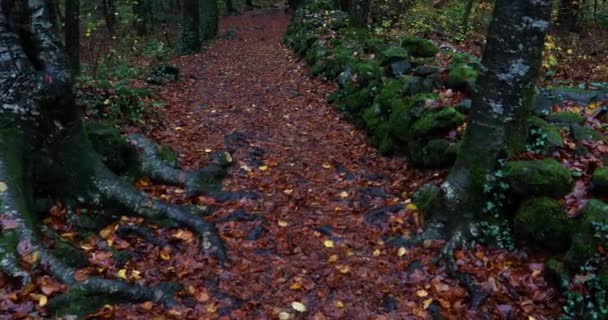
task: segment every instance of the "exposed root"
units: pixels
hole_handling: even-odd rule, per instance
[[[478,236],[477,225],[473,223],[463,224],[451,230],[450,230],[442,223],[437,222],[430,224],[423,232],[412,237],[406,238],[402,237],[388,240],[388,245],[394,247],[410,247],[418,245],[430,240],[446,240],[446,242],[440,251],[439,255],[433,259],[433,263],[438,264],[445,264],[446,270],[449,276],[457,280],[460,284],[466,288],[469,293],[470,301],[469,303],[472,308],[477,308],[483,304],[489,296],[490,293],[480,288],[476,283],[475,279],[469,274],[459,271],[454,255],[455,251],[459,249],[468,249],[470,241]],[[449,232],[452,236],[446,237],[445,234]]]
[[[180,185],[185,187],[186,195],[189,197],[201,194],[208,194],[219,191],[221,184],[221,180],[226,176],[226,167],[232,163],[231,155],[226,152],[215,153],[211,158],[211,163],[202,169],[186,171],[178,169],[170,165],[167,161],[162,159],[159,146],[147,138],[140,134],[132,134],[127,137],[127,141],[133,146],[136,151],[139,171],[153,180],[174,185]]]
[[[147,242],[153,245],[161,248],[168,245],[169,243],[163,240],[158,238],[153,235],[151,230],[145,227],[137,225],[121,225],[116,229],[115,233],[119,236],[123,237],[127,235],[135,235],[141,238]]]

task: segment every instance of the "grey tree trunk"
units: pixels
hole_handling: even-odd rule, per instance
[[[370,0],[350,0],[348,6],[348,11],[351,17],[352,21],[355,26],[362,27],[367,27],[368,20],[369,14]]]
[[[218,33],[218,22],[219,24],[218,15],[219,15],[218,10],[217,1],[213,0],[202,0],[201,5],[201,26],[200,24],[201,31],[201,35],[203,40],[208,40],[212,39],[216,37]]]
[[[136,0],[132,6],[132,10],[136,18],[135,23],[134,21],[134,26],[136,30],[136,34],[139,36],[143,36],[147,34],[147,27],[148,29],[147,23],[146,4],[146,0]]]
[[[493,18],[490,26],[482,61],[483,69],[476,85],[477,91],[473,98],[473,104],[466,132],[456,161],[446,181],[442,186],[443,196],[449,213],[447,219],[453,224],[460,224],[473,221],[481,210],[483,187],[488,175],[496,168],[499,159],[508,157],[524,150],[527,133],[526,123],[531,111],[535,89],[535,82],[541,62],[545,34],[549,28],[550,8],[551,0],[497,0]]]

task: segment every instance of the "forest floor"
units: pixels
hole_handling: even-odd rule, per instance
[[[492,295],[479,310],[468,309],[466,290],[430,261],[437,253],[441,243],[429,243],[419,248],[387,248],[382,240],[388,234],[415,233],[420,224],[408,203],[409,195],[425,182],[441,178],[442,172],[416,172],[402,158],[381,157],[366,143],[366,134],[341,118],[325,98],[336,88],[320,79],[311,79],[305,66],[281,43],[290,17],[279,9],[244,13],[223,19],[221,29],[225,37],[211,44],[204,53],[180,58],[174,62],[182,69],[182,81],[159,89],[166,106],[162,111],[163,128],[151,131],[151,137],[179,152],[181,164],[191,168],[201,167],[213,151],[231,150],[235,163],[225,183],[225,190],[254,192],[260,197],[221,202],[211,198],[184,199],[181,190],[172,187],[150,186],[144,189],[178,203],[192,201],[217,208],[213,218],[226,244],[231,263],[224,268],[210,264],[207,258],[195,255],[196,245],[181,244],[182,251],[164,262],[154,251],[132,263],[133,269],[146,270],[153,260],[163,277],[177,279],[194,298],[184,296],[179,307],[170,311],[148,306],[124,305],[116,307],[116,315],[127,317],[167,314],[192,319],[212,318],[243,319],[301,318],[316,319],[425,319],[439,313],[445,319],[507,318],[510,312],[517,319],[552,319],[560,310],[560,293],[548,286],[543,277],[542,260],[479,247],[475,251],[457,253],[461,271],[470,272]],[[302,305],[307,309],[306,315],[298,315]]]
[[[177,281],[183,286],[172,309],[150,303],[116,305],[104,308],[98,315],[126,319],[439,319],[553,319],[560,312],[561,294],[544,281],[542,258],[479,247],[471,251],[458,251],[456,258],[461,271],[470,273],[492,295],[477,309],[469,308],[467,291],[447,275],[445,269],[431,262],[441,247],[441,242],[429,242],[418,248],[389,248],[383,241],[387,235],[414,233],[422,226],[414,207],[408,204],[409,197],[421,184],[443,178],[444,171],[414,171],[402,157],[381,157],[367,142],[365,133],[343,119],[325,99],[335,88],[319,79],[310,78],[306,66],[281,43],[290,17],[280,9],[241,13],[221,20],[221,32],[225,36],[209,45],[204,53],[179,58],[173,61],[182,70],[181,81],[159,88],[159,96],[166,106],[160,110],[160,122],[145,133],[178,153],[181,165],[190,168],[202,167],[214,151],[229,150],[235,160],[229,176],[224,182],[224,191],[245,191],[240,199],[185,198],[183,189],[140,181],[137,187],[158,197],[174,203],[207,205],[217,209],[208,219],[216,224],[226,245],[230,263],[222,268],[213,258],[201,255],[191,233],[177,229],[157,233],[178,249],[169,251],[135,239],[123,239],[123,247],[136,248],[138,254],[127,262],[121,277],[143,285],[153,285],[163,281]],[[108,277],[122,273],[110,262],[95,267]],[[102,258],[89,251],[92,260]]]

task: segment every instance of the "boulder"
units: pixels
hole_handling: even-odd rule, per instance
[[[607,195],[608,195],[608,167],[602,167],[604,168],[599,168],[595,170],[592,178],[592,183],[593,191],[598,194]]]
[[[411,55],[418,57],[433,57],[438,53],[439,49],[429,40],[416,37],[407,36],[407,37],[402,38],[401,43],[402,47],[406,49]]]
[[[453,129],[461,125],[465,120],[465,116],[460,113],[453,107],[446,107],[444,108],[438,108],[431,110],[427,110],[412,126],[410,130],[410,135],[415,138],[419,138],[436,134],[451,129]]]
[[[584,123],[584,119],[579,113],[573,112],[555,112],[548,115],[547,114],[547,119],[549,122],[558,124],[563,125],[578,124],[582,124]]]
[[[528,127],[529,135],[528,142],[535,145],[535,147],[540,148],[540,152],[547,154],[559,149],[564,146],[563,141],[561,135],[559,131],[556,127],[544,120],[535,116],[533,116],[528,119]],[[542,139],[542,142],[534,141],[537,139]]]
[[[571,243],[571,234],[574,226],[557,200],[543,197],[529,199],[522,203],[516,214],[513,224],[515,235],[520,239],[528,241],[535,246],[549,249],[558,252],[563,252],[567,250]]]
[[[547,159],[543,160],[515,161],[507,163],[504,169],[506,180],[514,194],[521,197],[538,196],[543,196],[559,198],[564,196],[569,193],[572,189],[574,181],[569,170],[553,159]]]
[[[595,237],[596,231],[593,223],[608,224],[608,205],[600,200],[596,199],[590,199],[585,205],[576,218],[575,222],[577,230],[573,236],[572,243],[565,257],[566,262],[570,270],[575,271],[589,259],[593,257],[598,252],[598,248],[600,244],[600,240]]]

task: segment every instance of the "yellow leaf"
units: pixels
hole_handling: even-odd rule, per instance
[[[115,229],[115,225],[109,225],[100,231],[99,233],[102,238],[107,240],[112,234],[113,233]]]
[[[403,247],[400,247],[398,250],[397,254],[400,258],[401,257],[407,253],[407,249]]]
[[[418,297],[423,298],[428,296],[428,292],[425,290],[421,289],[416,292],[416,294]]]
[[[323,243],[326,248],[333,248],[334,246],[334,244],[332,240],[325,240]]]
[[[268,170],[268,166],[264,165],[265,166],[260,166],[259,169],[260,171],[264,171]]]
[[[330,166],[332,165],[326,163],[322,164],[322,167],[326,169],[330,169],[332,167]]]
[[[344,191],[340,193],[340,197],[343,198],[347,198],[348,196],[348,192]]]
[[[408,203],[406,206],[406,209],[409,211],[414,211],[418,209],[416,205],[412,203]]]
[[[528,316],[528,320],[536,320],[536,318],[532,316]]]
[[[127,279],[126,275],[126,271],[128,270],[124,269],[120,269],[117,273],[117,277],[122,278],[120,279],[125,279],[125,280]]]
[[[47,303],[48,302],[48,298],[44,295],[41,295],[39,301],[38,299],[38,304],[40,307],[44,307]]]
[[[141,272],[137,270],[132,270],[131,273],[131,278],[135,280],[137,280],[141,279]]]
[[[328,259],[330,263],[331,262],[336,262],[338,260],[338,256],[337,255],[333,255]]]
[[[340,265],[336,266],[336,267],[340,273],[341,273],[345,274],[349,272],[350,270],[349,266],[343,265]]]
[[[337,302],[336,300],[335,307],[340,308],[344,308],[344,305],[342,301],[338,300]]]
[[[297,301],[293,301],[291,305],[293,309],[299,312],[306,312],[307,310],[306,306],[302,303]]]
[[[0,182],[0,192],[4,192],[8,190],[8,187],[6,183],[2,182]]]
[[[374,250],[373,255],[374,256],[380,256],[381,252],[379,249],[375,249],[377,250]]]
[[[283,220],[278,220],[278,225],[282,227],[284,227],[288,226],[288,222]]]
[[[286,320],[290,319],[291,315],[287,312],[284,311],[280,312],[278,316],[280,320]]]
[[[161,259],[167,261],[165,260],[170,260],[171,258],[170,254],[169,252],[161,251],[160,254]]]
[[[302,285],[300,283],[296,282],[297,283],[293,283],[290,287],[291,290],[297,290],[301,289]]]
[[[287,189],[283,190],[283,193],[287,195],[291,195],[289,194],[293,193],[293,189]]]
[[[431,298],[424,300],[423,305],[423,307],[425,310],[428,309],[428,308],[433,301],[433,299]]]

